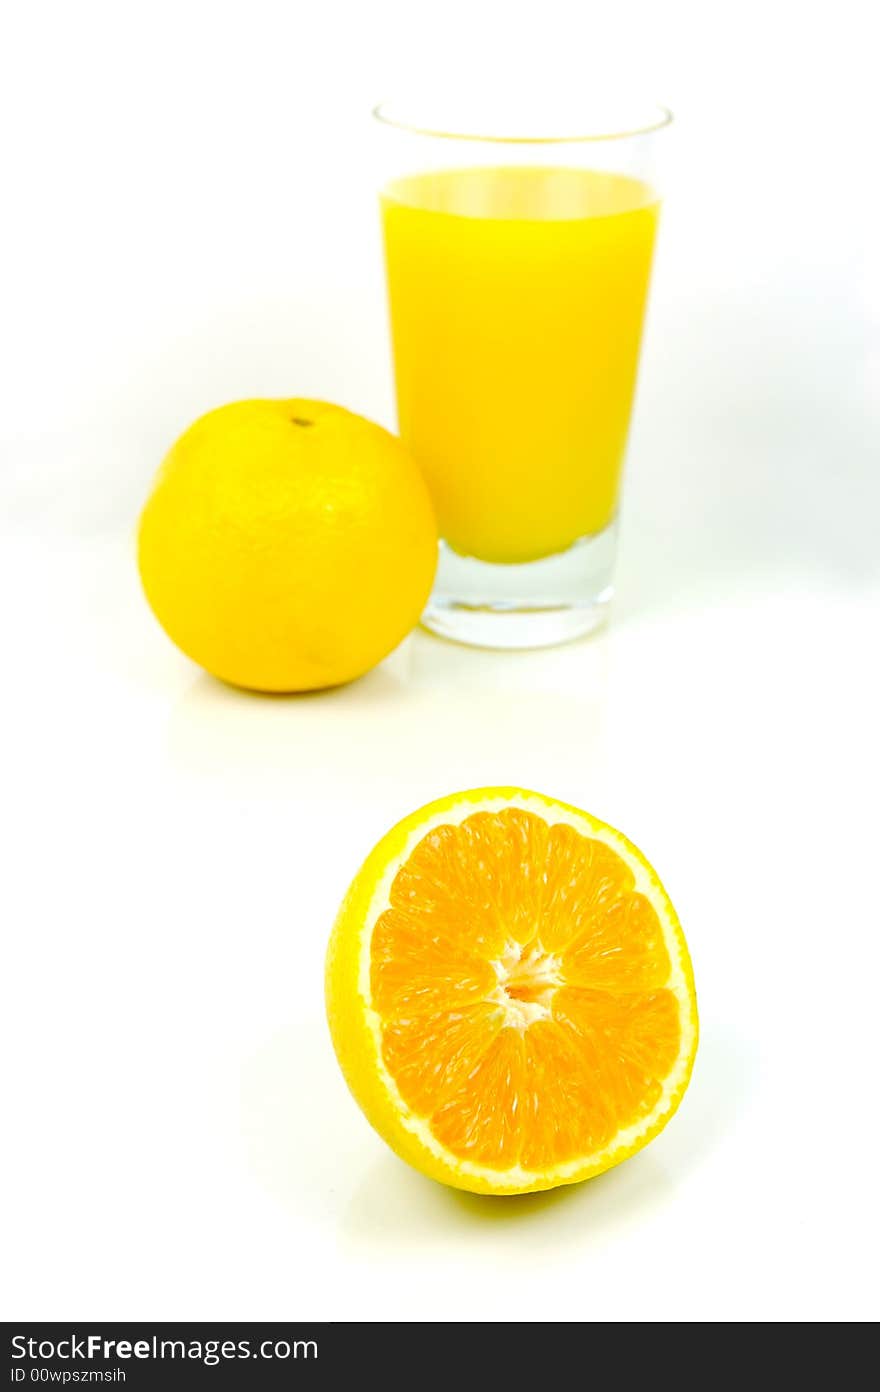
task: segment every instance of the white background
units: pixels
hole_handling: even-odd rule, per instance
[[[3,216],[0,288],[3,844],[4,1281],[5,1318],[855,1319],[876,1316],[878,619],[880,615],[880,274],[878,270],[876,50],[869,3],[610,4],[205,2],[19,3],[5,6],[0,45]],[[576,94],[593,72],[626,80],[675,107],[666,207],[626,489],[619,597],[613,627],[602,638],[543,654],[495,655],[456,649],[417,633],[367,679],[327,696],[269,700],[234,693],[201,674],[167,643],[142,602],[132,560],[132,524],[166,446],[203,409],[248,394],[320,395],[393,423],[380,265],[365,147],[370,104],[405,85],[515,80],[529,103],[566,84]],[[618,823],[658,865],[689,933],[704,1029],[692,1087],[674,1123],[641,1157],[574,1191],[499,1202],[448,1192],[405,1168],[372,1133],[345,1092],[323,1022],[322,957],[335,908],[362,855],[400,814],[456,787],[498,782],[538,787]]]

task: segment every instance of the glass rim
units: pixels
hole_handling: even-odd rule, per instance
[[[374,106],[371,113],[373,118],[382,125],[407,134],[442,140],[461,141],[507,145],[540,145],[544,146],[599,143],[630,139],[651,135],[669,126],[675,118],[671,109],[658,103],[650,103],[647,109],[653,112],[653,118],[645,121],[624,124],[618,128],[598,129],[585,133],[552,135],[514,135],[484,134],[469,130],[458,130],[402,119],[394,112],[394,102],[386,100]]]

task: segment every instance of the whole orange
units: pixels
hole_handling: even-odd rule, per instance
[[[417,622],[430,591],[437,561],[437,531],[427,488],[413,460],[399,441],[381,427],[339,407],[312,400],[247,400],[220,407],[197,420],[178,440],[165,459],[139,523],[138,565],[146,596],[159,622],[181,650],[215,676],[238,686],[270,692],[291,692],[336,685],[360,676],[387,655]]]

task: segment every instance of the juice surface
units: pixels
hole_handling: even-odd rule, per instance
[[[457,552],[495,563],[525,562],[564,550],[578,538],[601,532],[614,515],[635,383],[644,308],[659,209],[655,194],[647,185],[622,175],[571,168],[508,167],[452,170],[406,177],[389,185],[382,198],[400,433],[426,475],[437,510],[441,534]]]

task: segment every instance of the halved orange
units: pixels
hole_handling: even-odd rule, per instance
[[[447,1184],[477,1192],[507,1194],[550,1188],[594,1176],[638,1151],[661,1130],[677,1108],[689,1080],[698,1041],[696,998],[687,946],[673,907],[650,864],[623,835],[587,813],[534,792],[511,788],[487,788],[449,796],[415,812],[390,831],[370,854],[343,901],[327,953],[327,1010],[334,1046],[349,1087],[369,1120],[394,1150],[421,1171]]]

